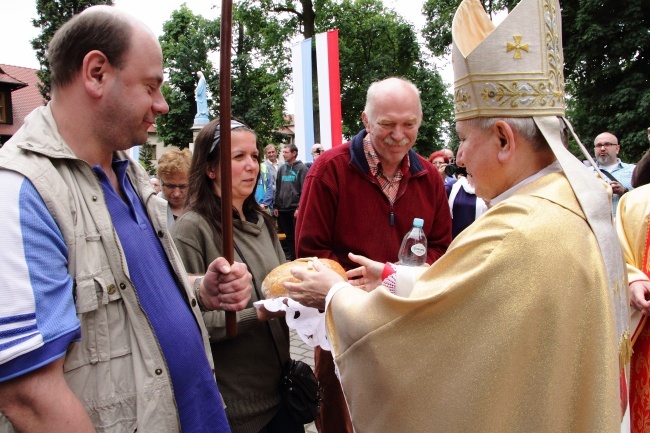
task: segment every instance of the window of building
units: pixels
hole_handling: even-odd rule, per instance
[[[6,100],[5,92],[0,92],[0,123],[7,123],[7,113],[8,111],[6,105],[7,98]]]

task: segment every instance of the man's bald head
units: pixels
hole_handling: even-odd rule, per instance
[[[422,107],[420,99],[420,92],[416,86],[410,81],[406,79],[395,77],[391,77],[386,79],[372,83],[367,91],[366,104],[364,110],[365,115],[371,122],[374,121],[377,115],[376,108],[378,101],[390,95],[403,95],[404,98],[410,98],[417,106],[417,110],[420,120],[422,116]]]
[[[619,144],[618,141],[617,137],[613,134],[609,132],[604,132],[600,134],[593,140],[595,145],[599,143],[604,141],[617,145]]]
[[[112,66],[121,69],[131,44],[131,40],[135,29],[140,27],[147,28],[142,23],[123,11],[110,6],[101,5],[88,8],[65,23],[55,34],[48,47],[48,59],[50,64],[52,89],[63,87],[70,83],[80,71],[85,57],[91,51],[101,51],[106,57]]]
[[[610,166],[616,164],[619,151],[620,151],[620,144],[616,136],[609,132],[603,132],[596,137],[594,141],[594,147],[595,151],[594,153],[600,166]]]

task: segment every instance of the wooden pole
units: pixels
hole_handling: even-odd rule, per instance
[[[233,222],[232,213],[232,185],[231,162],[231,130],[230,126],[231,114],[231,58],[232,36],[232,0],[222,0],[220,59],[220,106],[219,110],[221,154],[220,168],[221,173],[222,219],[223,257],[227,259],[230,264],[234,263]],[[226,332],[228,337],[234,337],[237,333],[236,312],[226,311]]]

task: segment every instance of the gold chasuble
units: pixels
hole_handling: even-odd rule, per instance
[[[630,283],[637,281],[649,281],[650,269],[650,185],[645,185],[623,195],[619,203],[616,225],[627,265],[628,279]],[[630,382],[629,389],[631,433],[642,433],[650,430],[650,322],[637,310],[633,310],[632,320],[633,324],[639,324],[633,329],[633,351],[630,368]]]
[[[493,207],[453,241],[446,254],[429,268],[416,283],[409,298],[396,297],[381,287],[369,293],[351,287],[342,289],[334,295],[327,309],[327,328],[356,433],[383,432],[495,432],[620,432],[618,339],[611,300],[598,243],[564,174],[553,172],[521,188],[513,196]]]

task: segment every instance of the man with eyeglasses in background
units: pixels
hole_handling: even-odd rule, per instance
[[[616,136],[609,132],[603,132],[596,137],[594,141],[595,155],[598,167],[608,180],[613,192],[612,203],[612,212],[615,217],[619,198],[628,191],[633,189],[631,180],[635,165],[624,163],[617,157],[620,150],[619,142]]]
[[[158,161],[157,174],[161,182],[161,190],[158,195],[168,201],[167,218],[167,225],[169,230],[171,230],[175,221],[182,213],[185,207],[185,203],[188,189],[188,176],[191,164],[192,155],[189,149],[179,150],[175,148],[164,153]]]

